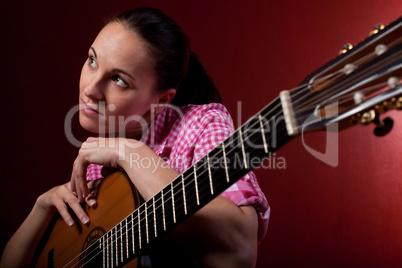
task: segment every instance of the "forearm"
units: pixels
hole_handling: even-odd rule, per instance
[[[161,158],[146,145],[142,145],[134,150],[126,150],[124,155],[118,163],[119,166],[123,168],[132,181],[134,185],[141,195],[144,200],[150,199],[172,181],[180,175],[180,174],[171,167]]]
[[[236,206],[233,202],[223,197],[219,196],[212,201],[195,214],[172,231],[170,239],[179,245],[185,245],[182,249],[193,255],[193,257],[202,263],[203,267],[254,267],[257,255],[257,238],[258,220],[255,209],[251,206],[241,207]]]
[[[217,267],[230,265],[232,267],[252,267],[256,259],[257,241],[258,218],[254,207],[239,207],[229,200],[223,197],[219,196],[175,229],[170,235],[171,241],[181,247],[204,265],[211,265]],[[163,162],[154,152],[149,152],[141,157],[148,157],[147,163],[160,163],[154,166],[148,165],[141,166],[137,165],[132,165],[128,162],[121,163],[122,168],[126,171],[136,187],[145,200],[149,199],[179,175],[176,171]]]
[[[52,213],[39,205],[38,200],[28,216],[16,232],[8,242],[4,250],[0,267],[28,267],[33,259],[35,251],[46,229],[53,217]]]

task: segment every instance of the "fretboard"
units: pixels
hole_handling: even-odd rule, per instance
[[[291,138],[287,134],[279,98],[277,98],[249,120],[205,156],[189,168],[157,194],[145,202],[126,218],[99,239],[99,247],[103,253],[103,262],[105,267],[115,267],[123,265],[134,258],[144,254],[155,239],[158,239],[181,223],[196,212],[259,164],[273,152]]]

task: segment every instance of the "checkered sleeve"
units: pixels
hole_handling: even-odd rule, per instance
[[[250,205],[254,207],[258,213],[259,221],[258,237],[261,242],[266,233],[268,225],[270,212],[270,207],[264,194],[260,188],[255,175],[253,172],[250,172],[235,183],[226,190],[221,195],[230,200],[239,206],[246,206]],[[232,119],[228,113],[218,110],[210,110],[203,114],[199,122],[200,126],[199,127],[202,131],[195,145],[194,152],[193,164],[200,159],[231,134],[234,130]]]
[[[87,168],[86,180],[87,179],[89,181],[98,179],[103,178],[102,173],[101,175],[102,167],[104,166],[94,164],[90,164]]]

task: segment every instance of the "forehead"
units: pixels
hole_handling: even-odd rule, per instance
[[[140,64],[144,67],[144,64],[149,65],[150,61],[145,43],[137,34],[120,23],[112,22],[105,26],[99,33],[92,45],[96,52],[98,57],[106,62],[121,65],[128,67],[132,65]]]

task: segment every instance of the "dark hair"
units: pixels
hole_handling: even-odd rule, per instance
[[[195,53],[190,51],[190,46],[188,38],[182,29],[176,22],[159,10],[154,8],[142,7],[126,11],[108,20],[107,23],[114,22],[121,23],[137,34],[144,40],[153,59],[154,66],[157,77],[157,90],[163,91],[172,88],[176,89],[176,95],[170,103],[177,106],[183,106],[189,104],[205,104],[215,102],[222,102],[219,92]]]

